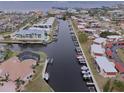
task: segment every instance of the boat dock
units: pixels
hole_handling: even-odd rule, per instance
[[[42,73],[42,78],[47,80],[48,79],[45,79],[49,77],[49,75],[46,71],[48,64],[48,63],[50,59],[46,59],[44,67]],[[46,77],[46,76],[47,76],[48,77]]]
[[[78,61],[81,62],[79,61],[83,62],[82,61],[86,64],[83,65],[86,66],[88,69],[90,73],[85,73],[87,72],[83,73],[83,78],[85,79],[86,85],[87,85],[89,90],[91,91],[89,92],[97,92],[95,91],[99,92],[100,90],[94,77],[93,78],[93,74],[88,63],[85,55],[82,48],[81,47],[80,42],[79,44],[79,40],[74,30],[74,28],[72,24],[71,20],[68,22],[72,25],[70,26],[72,29],[70,34],[74,33],[75,37],[74,35],[72,38],[73,41],[77,41],[79,45],[77,48],[77,45],[75,49],[78,55],[79,53],[83,54],[81,56],[84,58]],[[73,31],[73,32],[72,33],[72,31]]]

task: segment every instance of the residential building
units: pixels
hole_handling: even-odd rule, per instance
[[[97,57],[95,60],[97,71],[104,77],[115,77],[117,73],[117,71],[112,63],[105,57]]]
[[[106,43],[106,39],[104,38],[99,37],[97,38],[93,41],[94,44],[103,45],[103,47]]]
[[[49,38],[50,37],[46,35],[44,30],[38,29],[27,29],[25,30],[21,30],[17,32],[15,32],[10,35],[12,40],[27,40],[31,41],[31,40],[44,41],[42,40],[47,41]]]
[[[104,56],[105,54],[105,50],[101,45],[93,44],[91,46],[91,54],[93,57],[100,56]]]

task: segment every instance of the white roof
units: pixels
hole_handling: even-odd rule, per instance
[[[82,25],[78,25],[78,28],[86,28]]]
[[[99,37],[95,39],[94,42],[99,43],[100,43],[100,44],[105,42],[107,40],[104,38]]]
[[[104,54],[105,53],[105,49],[101,47],[103,46],[100,45],[95,44],[91,45],[91,52],[100,54]]]
[[[99,35],[94,33],[93,36],[94,36],[98,38],[99,36]]]
[[[122,37],[118,35],[109,35],[111,36],[107,36],[107,38],[112,39],[118,39]]]
[[[86,31],[91,32],[95,32],[97,30],[93,29],[83,29]]]
[[[117,71],[114,67],[108,60],[106,57],[98,57],[95,59],[97,64],[98,64],[100,68],[104,70],[106,72],[117,72]]]
[[[34,26],[45,25],[52,25],[55,19],[55,17],[49,17],[49,18],[43,21],[39,22],[39,23],[34,25]]]
[[[45,24],[52,25],[55,19],[55,17],[52,17],[48,18]]]
[[[38,30],[45,31],[49,31],[51,29],[47,28],[43,28],[35,27],[31,27],[28,29],[34,30]]]

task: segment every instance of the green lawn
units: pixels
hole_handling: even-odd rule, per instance
[[[6,60],[12,57],[17,55],[18,54],[15,50],[15,52],[10,50],[7,50],[6,53],[5,60]]]
[[[120,47],[117,52],[117,54],[124,64],[124,49],[120,49]]]
[[[23,91],[30,92],[49,92],[53,91],[49,85],[43,80],[45,79],[42,79],[42,71],[44,66],[44,62],[46,58],[47,57],[45,53],[41,52],[38,52],[42,58],[41,59],[40,64],[37,66],[35,71],[36,71],[35,75],[33,77],[32,81],[31,81],[25,86],[25,90]]]

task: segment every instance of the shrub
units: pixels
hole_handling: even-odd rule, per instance
[[[100,32],[100,37],[106,38],[107,36],[112,35],[120,35],[118,33],[114,32],[102,32],[101,34]]]
[[[108,92],[110,88],[110,84],[111,80],[109,79],[104,86],[103,90],[104,92]]]

